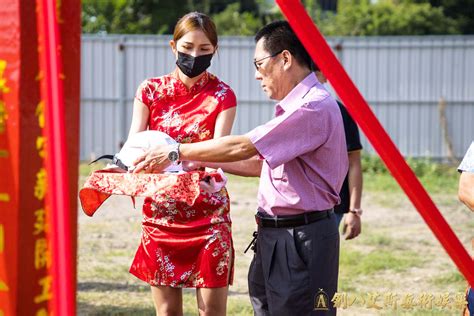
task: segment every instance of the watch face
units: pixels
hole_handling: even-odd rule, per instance
[[[168,155],[168,159],[173,162],[176,162],[178,159],[178,153],[175,151],[171,151]]]

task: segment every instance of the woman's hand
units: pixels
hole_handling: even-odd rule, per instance
[[[160,145],[148,151],[144,154],[136,159],[133,164],[134,168],[132,173],[138,173],[142,172],[149,173],[159,173],[169,166],[172,162],[168,159],[168,155],[172,148],[170,145]]]

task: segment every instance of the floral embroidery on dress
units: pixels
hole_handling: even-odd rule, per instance
[[[162,114],[162,118],[161,127],[168,135],[172,128],[176,129],[183,125],[183,121],[180,115],[179,116],[179,111],[175,110],[170,110],[172,111],[163,111]]]
[[[228,90],[229,90],[228,86],[221,82],[217,86],[219,90],[215,92],[214,97],[215,95],[215,98],[221,101],[223,101],[226,95]]]

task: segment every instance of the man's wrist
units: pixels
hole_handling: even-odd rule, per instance
[[[174,144],[172,144],[170,150],[168,154],[168,160],[172,162],[171,163],[175,165],[179,164],[180,160],[180,144],[178,143]]]
[[[349,209],[349,212],[358,216],[361,216],[363,214],[363,210],[360,208],[353,208]]]

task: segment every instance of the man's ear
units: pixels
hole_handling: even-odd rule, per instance
[[[294,59],[290,52],[288,50],[284,50],[281,54],[284,65],[283,64],[284,70],[286,70],[290,68],[294,61]]]

